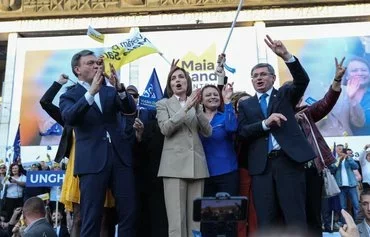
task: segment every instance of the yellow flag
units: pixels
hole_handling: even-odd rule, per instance
[[[110,50],[104,53],[104,60],[105,72],[110,76],[110,70],[109,63],[111,63],[114,67],[117,70],[125,64],[129,63],[138,59],[144,56],[155,53],[159,53],[158,49],[150,42],[148,38],[141,34],[138,28],[133,28],[135,29],[131,30],[129,38],[125,40],[118,44],[112,46]]]

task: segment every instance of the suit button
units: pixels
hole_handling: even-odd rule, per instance
[[[105,141],[106,139],[107,141],[107,137],[106,137],[101,138]]]

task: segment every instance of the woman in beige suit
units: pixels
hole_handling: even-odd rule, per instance
[[[163,99],[157,102],[157,117],[159,126],[162,133],[165,137],[159,170],[158,176],[163,177],[165,201],[169,227],[169,237],[193,237],[192,230],[200,230],[200,224],[193,222],[192,215],[194,199],[202,196],[203,190],[204,178],[209,177],[208,169],[202,145],[198,133],[207,137],[211,135],[212,129],[199,104],[200,98],[200,90],[192,91],[192,85],[190,76],[184,69],[177,67],[172,67],[168,76],[166,86],[166,91],[168,95],[169,99]]]

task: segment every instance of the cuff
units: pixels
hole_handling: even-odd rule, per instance
[[[292,55],[291,54],[291,58],[290,58],[286,61],[284,62],[288,63],[292,63],[296,61],[295,57]]]
[[[93,96],[87,91],[84,96],[85,96],[86,99],[89,105],[92,105],[94,102],[94,96]]]
[[[263,120],[262,123],[262,127],[264,131],[267,131],[271,129],[265,124],[265,120]]]

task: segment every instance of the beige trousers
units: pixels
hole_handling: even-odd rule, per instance
[[[191,179],[173,178],[163,177],[164,189],[165,202],[167,215],[168,219],[169,237],[193,237],[192,230],[200,231],[200,222],[193,222],[193,201],[194,199],[202,197],[203,193],[204,181],[203,179]]]

